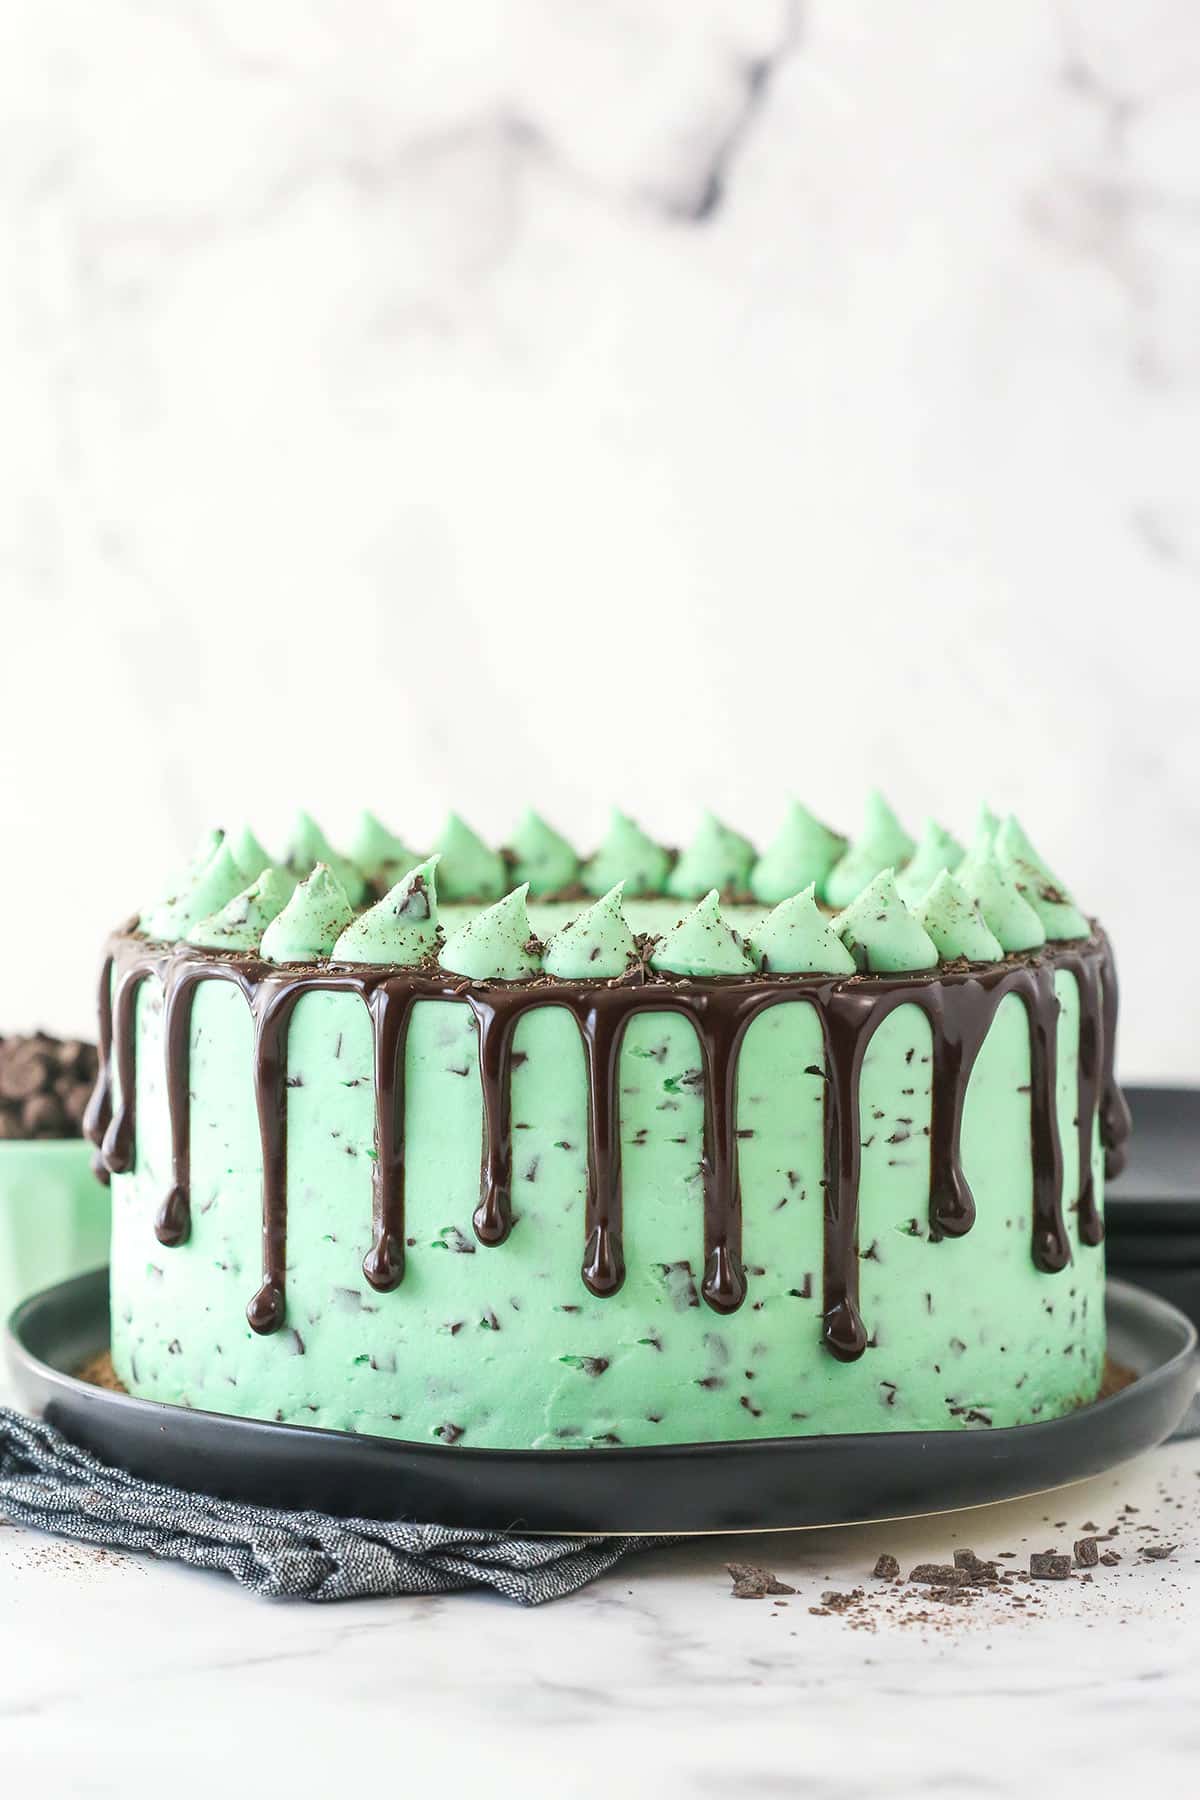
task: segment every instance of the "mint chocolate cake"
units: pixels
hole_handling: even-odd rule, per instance
[[[969,852],[935,824],[915,844],[877,795],[860,836],[849,844],[797,805],[764,853],[710,816],[682,854],[666,851],[621,814],[588,861],[535,814],[496,852],[455,816],[423,859],[367,815],[345,856],[302,816],[284,860],[273,864],[252,834],[212,834],[168,894],[111,939],[100,985],[101,1067],[86,1126],[112,1184],[112,1359],[131,1393],[191,1407],[441,1444],[533,1448],[671,1444],[830,1433],[997,1427],[1055,1417],[1098,1394],[1105,1356],[1102,1183],[1120,1164],[1129,1119],[1112,1074],[1117,991],[1108,940],[1076,907],[1014,820],[983,814]]]

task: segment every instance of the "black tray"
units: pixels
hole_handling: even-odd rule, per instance
[[[1108,1270],[1113,1274],[1139,1283],[1177,1306],[1200,1326],[1200,1089],[1131,1087],[1125,1090],[1133,1115],[1134,1127],[1127,1170],[1107,1187],[1105,1207]]]
[[[378,1518],[406,1517],[468,1527],[560,1533],[700,1533],[792,1528],[883,1519],[953,1509],[1035,1492],[1098,1473],[1164,1441],[1184,1416],[1196,1387],[1196,1333],[1185,1317],[1156,1297],[1121,1283],[1109,1283],[1107,1302],[1111,1354],[1140,1377],[1123,1392],[1057,1420],[1012,1428],[834,1436],[648,1448],[512,1451],[424,1445],[193,1411],[91,1387],[68,1373],[108,1344],[107,1278],[103,1270],[60,1285],[24,1301],[10,1320],[7,1343],[11,1372],[23,1402],[102,1459],[163,1483],[258,1503]]]

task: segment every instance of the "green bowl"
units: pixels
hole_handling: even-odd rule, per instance
[[[0,1322],[29,1294],[106,1263],[109,1251],[110,1195],[91,1170],[92,1146],[80,1139],[64,1140],[0,1141]]]

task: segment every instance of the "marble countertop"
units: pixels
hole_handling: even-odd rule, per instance
[[[383,1773],[423,1794],[705,1795],[803,1793],[811,1800],[921,1796],[1109,1795],[1151,1775],[1160,1791],[1184,1793],[1200,1740],[1193,1704],[1200,1667],[1200,1439],[1172,1444],[1102,1478],[1027,1500],[907,1523],[688,1542],[644,1553],[576,1597],[530,1612],[483,1594],[323,1606],[259,1602],[221,1578],[0,1526],[0,1767],[21,1772],[44,1793],[157,1795],[169,1773],[173,1796],[249,1781],[265,1756],[279,1795],[319,1794]],[[1031,1549],[1068,1548],[1088,1523],[1118,1529],[1119,1564],[1063,1583],[1029,1583],[955,1607],[932,1603],[916,1589],[887,1590],[870,1575],[880,1551],[895,1553],[904,1571],[968,1545],[982,1556],[1016,1552],[1008,1567],[1023,1569]],[[724,1564],[730,1556],[767,1565],[798,1591],[781,1602],[734,1600]],[[822,1595],[862,1586],[867,1599],[844,1614],[822,1607]],[[1141,1544],[1176,1544],[1169,1560],[1145,1559]]]

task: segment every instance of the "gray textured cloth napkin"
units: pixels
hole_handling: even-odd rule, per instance
[[[570,1595],[613,1567],[630,1552],[677,1541],[671,1537],[526,1538],[433,1525],[336,1518],[316,1512],[295,1512],[222,1500],[154,1483],[104,1465],[47,1424],[0,1407],[0,1511],[15,1523],[118,1549],[140,1551],[225,1573],[259,1596],[325,1602],[359,1598],[448,1593],[482,1586],[526,1606]]]

